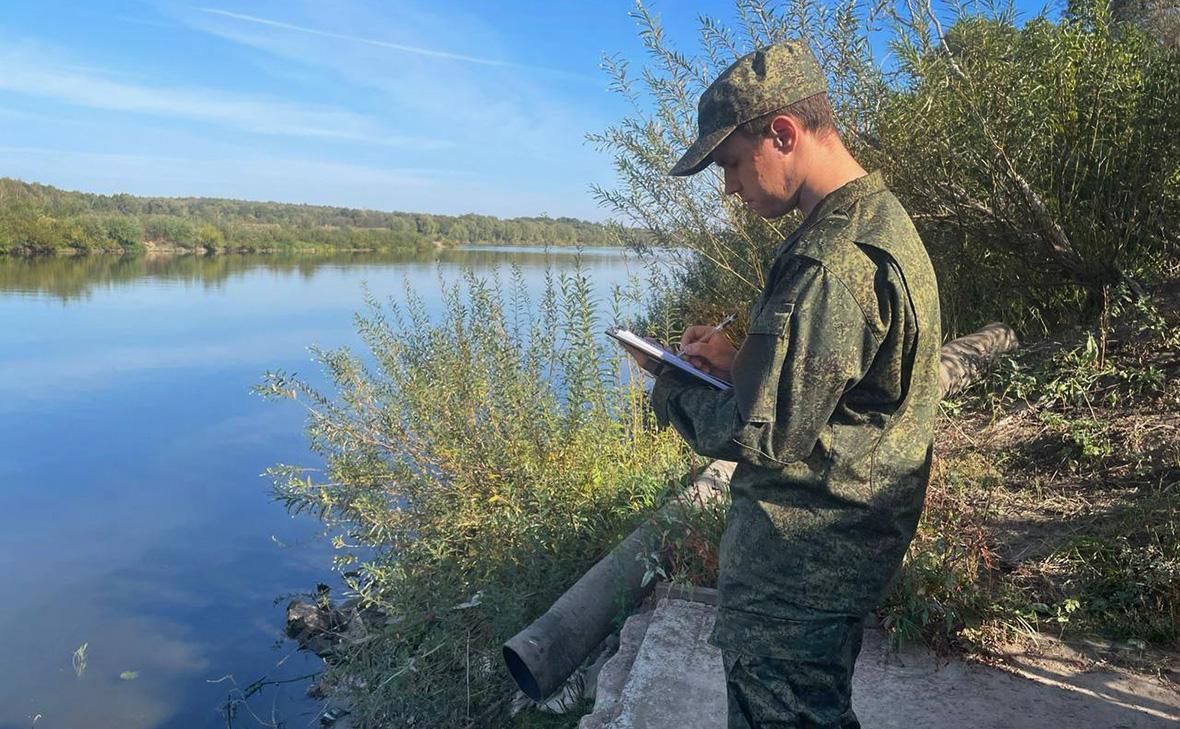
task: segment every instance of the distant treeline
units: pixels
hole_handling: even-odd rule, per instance
[[[66,191],[49,186],[0,177],[0,253],[40,254],[65,252],[135,251],[158,248],[211,252],[293,251],[306,249],[369,250],[394,250],[467,243],[599,246],[615,242],[606,225],[569,218],[536,217],[505,219],[473,214],[454,216],[363,210],[347,208],[207,198],[173,198],[139,197],[126,194],[106,195]]]

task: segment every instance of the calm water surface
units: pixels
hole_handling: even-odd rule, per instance
[[[360,346],[351,315],[362,307],[362,282],[378,295],[400,298],[405,280],[421,293],[437,316],[439,280],[456,281],[466,268],[485,273],[515,263],[533,288],[540,288],[547,264],[560,271],[573,266],[572,253],[499,248],[400,256],[281,257],[0,259],[0,544],[0,572],[6,587],[0,606],[0,729],[39,728],[224,727],[219,710],[232,689],[261,678],[282,679],[315,672],[318,661],[293,652],[281,636],[286,598],[322,582],[338,584],[329,570],[330,548],[317,537],[318,521],[290,517],[272,498],[263,470],[278,462],[315,465],[302,436],[302,410],[291,403],[267,402],[249,392],[266,369],[283,369],[322,384],[306,347]],[[273,709],[288,727],[315,726],[316,703],[302,697],[306,682],[266,690],[250,701],[250,709],[269,721]],[[642,268],[618,249],[593,249],[580,254],[600,297]],[[243,708],[233,726],[260,726]],[[72,658],[84,643],[86,661],[79,676]]]

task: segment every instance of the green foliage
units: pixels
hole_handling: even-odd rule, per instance
[[[1075,333],[1076,346],[1045,342],[1020,354],[973,388],[958,407],[1010,423],[1027,413],[1027,431],[1004,455],[958,459],[954,465],[982,479],[986,464],[1004,463],[1008,472],[1002,497],[1010,502],[999,519],[1029,533],[1019,552],[1022,556],[982,580],[981,619],[1023,630],[1067,630],[1169,645],[1180,635],[1180,534],[1176,531],[1180,464],[1174,414],[1180,402],[1173,377],[1180,348],[1180,328],[1175,307],[1160,310],[1150,298],[1114,295],[1105,328]],[[931,490],[946,488],[936,481]]]
[[[225,238],[220,229],[213,225],[207,223],[201,225],[196,229],[194,238],[196,245],[209,251],[215,251],[223,247],[225,243]]]
[[[1180,3],[1175,0],[1111,0],[1111,14],[1116,19],[1137,25],[1141,30],[1164,44],[1173,48],[1180,48]]]
[[[1042,421],[1050,428],[1063,436],[1067,447],[1065,455],[1069,463],[1075,466],[1082,464],[1097,465],[1114,453],[1114,447],[1107,424],[1094,418],[1079,418],[1071,419],[1046,409],[1038,414]]]
[[[425,248],[444,243],[492,243],[560,246],[613,245],[616,237],[609,226],[568,218],[529,217],[504,220],[482,215],[444,216],[203,198],[145,198],[122,194],[110,196],[64,191],[48,186],[0,177],[0,253],[21,251],[33,254],[137,250],[147,246],[206,251],[284,251],[314,249],[383,250]]]
[[[509,284],[467,276],[463,285],[443,286],[446,311],[442,321],[431,322],[420,298],[411,291],[407,306],[382,306],[374,300],[356,323],[370,351],[364,358],[345,350],[315,352],[337,390],[331,398],[282,373],[268,375],[263,393],[302,400],[309,410],[308,436],[327,466],[322,475],[293,467],[274,468],[276,494],[294,511],[313,511],[336,532],[337,562],[364,603],[389,614],[390,626],[351,648],[346,661],[329,669],[328,683],[346,695],[359,726],[409,725],[450,726],[490,722],[502,716],[515,687],[503,668],[499,645],[540,613],[660,499],[685,467],[686,453],[674,432],[656,432],[635,373],[599,340],[602,324],[583,271],[550,278],[534,302],[518,273]],[[625,318],[626,298],[618,293],[612,303],[612,320]]]
[[[622,122],[589,138],[612,156],[620,181],[616,189],[596,189],[600,200],[650,235],[629,241],[634,248],[680,247],[693,253],[677,262],[665,307],[690,323],[707,320],[720,311],[742,311],[759,290],[768,258],[796,221],[765,221],[722,195],[723,183],[713,167],[687,180],[667,178],[666,171],[695,136],[696,97],[723,67],[755,47],[786,38],[805,38],[825,66],[842,139],[867,168],[881,168],[914,218],[939,274],[945,333],[956,335],[998,318],[1024,330],[1099,316],[1104,290],[1123,281],[1150,281],[1180,257],[1180,58],[1131,24],[1113,21],[1102,3],[1078,2],[1060,22],[1036,17],[1019,28],[1010,10],[963,6],[951,7],[945,30],[928,1],[880,5],[848,0],[827,5],[814,0],[794,0],[783,5],[737,0],[734,27],[714,18],[701,18],[700,43],[691,54],[675,47],[656,18],[641,3],[634,12],[649,58],[637,73],[625,59],[607,59],[616,89],[634,108]],[[896,62],[887,70],[871,56],[869,38],[875,27],[889,39]]]
[[[942,37],[930,18],[904,18],[894,39],[900,75],[876,118],[880,152],[889,163],[891,182],[918,223],[937,265],[949,330],[962,331],[992,317],[1024,327],[1034,323],[1049,328],[1065,320],[1097,317],[1105,289],[1128,279],[1152,279],[1163,260],[1176,255],[1180,222],[1177,176],[1180,166],[1180,55],[1165,49],[1131,25],[1113,22],[1104,4],[1078,2],[1060,23],[1037,17],[1018,28],[1010,15],[957,15]]]
[[[920,527],[896,583],[879,613],[895,642],[918,641],[941,651],[964,641],[986,644],[998,635],[1041,631],[1087,633],[1166,645],[1173,645],[1180,632],[1180,536],[1176,529],[1176,484],[1161,485],[1107,517],[1111,524],[1066,524],[1059,531],[1070,536],[1044,556],[1015,565],[1010,552],[996,552],[997,524],[1015,518],[1003,489],[1011,488],[995,459],[979,454],[969,454],[938,461]]]
[[[1059,568],[1072,574],[1072,587],[1078,590],[1080,596],[1072,598],[1075,619],[1084,620],[1089,627],[1121,639],[1134,639],[1166,645],[1174,642],[1180,630],[1180,542],[1174,523],[1155,533],[1144,543],[1136,543],[1124,536],[1107,540],[1082,536],[1051,558]]]
[[[1180,349],[1180,328],[1161,314],[1149,296],[1133,296],[1123,289],[1108,307],[1109,316],[1103,327],[1083,332],[1085,340],[1080,346],[1060,348],[1047,357],[1039,357],[1037,352],[1018,354],[1005,360],[972,390],[982,395],[993,412],[998,412],[1018,401],[1036,409],[1041,420],[1053,429],[1069,431],[1080,439],[1077,444],[1083,451],[1090,448],[1084,441],[1092,435],[1100,436],[1109,424],[1098,421],[1094,408],[1101,405],[1112,406],[1121,401],[1155,397],[1166,393],[1167,380],[1164,371],[1149,358],[1158,352]],[[1115,351],[1107,351],[1113,328],[1117,328],[1117,335],[1126,340]],[[1064,417],[1081,411],[1089,418]],[[1103,453],[1093,452],[1092,456],[1109,455],[1103,448]]]
[[[1006,578],[1015,589],[1005,610],[1022,615],[1030,627],[1072,630],[1077,633],[1094,633],[1113,638],[1172,646],[1180,636],[1180,533],[1177,528],[1180,483],[1165,474],[1157,483],[1139,488],[1131,501],[1108,509],[1101,519],[1080,528],[1074,525],[1063,531],[1067,536],[1036,564]]]
[[[716,586],[719,566],[717,549],[726,527],[729,505],[728,492],[719,497],[707,498],[687,492],[651,519],[653,532],[658,537],[652,553],[642,556],[648,567],[646,575],[685,586]]]

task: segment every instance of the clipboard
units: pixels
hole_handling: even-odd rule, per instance
[[[732,384],[726,381],[709,374],[697,368],[687,361],[661,346],[654,344],[624,328],[614,327],[606,330],[607,335],[620,342],[641,351],[650,357],[672,366],[700,380],[721,391],[727,391],[732,389]]]

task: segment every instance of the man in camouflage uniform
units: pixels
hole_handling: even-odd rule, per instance
[[[690,361],[734,382],[732,391],[718,391],[670,368],[658,373],[649,399],[660,422],[673,425],[697,453],[738,463],[730,484],[732,503],[720,549],[719,610],[711,642],[721,648],[726,673],[730,729],[762,727],[859,727],[851,705],[851,678],[866,618],[882,599],[915,532],[931,467],[933,422],[939,397],[940,318],[934,270],[910,219],[878,173],[866,174],[843,146],[832,124],[824,77],[812,53],[803,45],[783,42],[740,58],[706,90],[699,101],[699,137],[670,173],[689,176],[716,162],[724,173],[726,194],[738,194],[756,213],[773,218],[800,208],[805,221],[779,246],[763,292],[752,308],[748,335],[738,351],[708,326],[689,327],[681,342]]]

